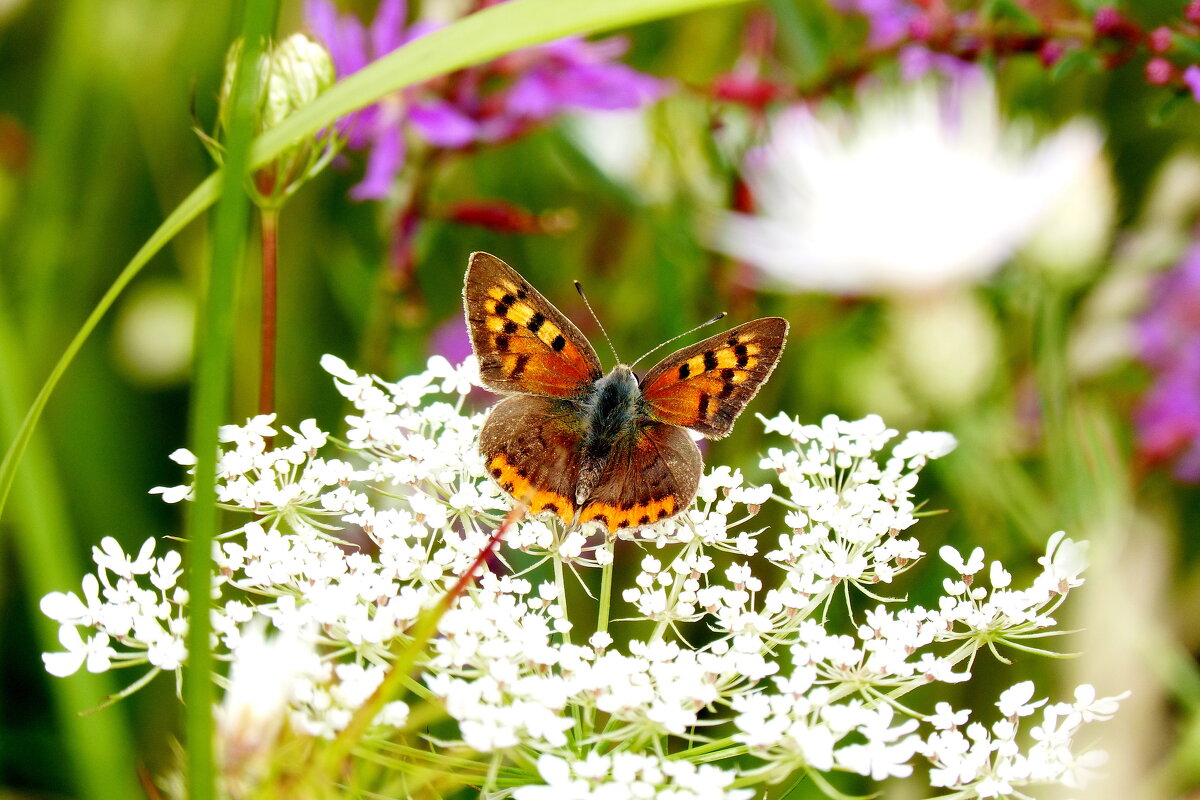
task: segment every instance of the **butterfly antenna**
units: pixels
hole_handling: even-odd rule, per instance
[[[586,297],[581,284],[578,280],[574,280],[574,285],[584,302],[586,307],[601,331],[613,354],[615,362],[619,365],[620,359],[613,345],[597,315],[595,313]]]
[[[663,342],[645,353],[629,365],[631,368],[646,357],[670,343],[687,336],[705,327],[726,317],[728,312],[722,311],[711,319],[697,326],[690,330],[677,335]]]

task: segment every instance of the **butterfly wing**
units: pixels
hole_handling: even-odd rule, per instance
[[[577,415],[563,401],[531,395],[519,395],[503,399],[492,408],[480,432],[480,447],[487,469],[504,490],[520,501],[528,504],[531,513],[554,511],[569,525],[573,519],[577,508],[573,498],[580,468],[580,428]]]
[[[785,343],[789,323],[782,318],[772,317],[751,321],[669,355],[647,372],[640,384],[646,412],[653,419],[667,424],[688,427],[712,438],[719,438],[728,434],[735,420],[773,371]]]
[[[650,422],[616,444],[595,489],[586,500],[579,517],[579,522],[598,521],[606,525],[609,531],[650,524],[677,514],[689,506],[696,492],[702,467],[702,459],[698,448],[686,431],[671,425]]]
[[[556,397],[574,397],[603,374],[598,356],[580,331],[517,272],[498,258],[481,252],[471,254],[465,281],[464,300],[468,327],[474,351],[478,358],[482,383],[497,392],[517,392]]]

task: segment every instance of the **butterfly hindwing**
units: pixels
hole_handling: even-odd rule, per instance
[[[606,525],[609,531],[651,524],[675,515],[687,508],[695,494],[702,468],[702,459],[698,448],[686,431],[671,425],[649,422],[617,443],[595,489],[591,493],[581,510],[579,522],[597,521]]]
[[[646,413],[653,419],[667,424],[688,427],[712,438],[720,438],[729,433],[734,421],[772,372],[782,351],[788,329],[787,321],[776,316],[751,321],[669,355],[652,368],[640,381]]]
[[[580,467],[580,435],[577,417],[560,400],[544,397],[525,395],[505,398],[492,408],[480,432],[480,447],[488,471],[503,489],[519,501],[527,504],[530,512],[554,511],[567,525],[572,522],[576,509],[574,498]]]
[[[481,379],[486,386],[498,392],[516,392],[556,397],[574,397],[603,375],[598,356],[577,327],[572,323],[518,273],[502,261],[486,253],[476,252],[471,255],[464,286],[464,302],[472,345],[479,362]]]

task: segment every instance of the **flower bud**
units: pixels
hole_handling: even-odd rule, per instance
[[[1101,265],[1111,245],[1116,217],[1116,194],[1107,161],[1099,154],[1088,163],[1083,164],[1047,213],[1021,252],[1026,262],[1050,275],[1071,283],[1085,280]]]
[[[1185,7],[1184,17],[1191,23],[1200,25],[1200,0],[1191,0]]]
[[[888,311],[888,323],[898,371],[914,398],[926,405],[942,412],[961,410],[979,398],[994,380],[1000,347],[995,318],[985,304],[967,289],[949,289],[944,291],[894,297]]]
[[[1170,28],[1166,26],[1161,26],[1151,31],[1147,37],[1147,44],[1152,53],[1166,53],[1172,47],[1172,32]]]
[[[268,46],[258,59],[253,97],[254,115],[253,126],[256,136],[275,127],[333,85],[335,78],[334,62],[325,47],[300,32],[277,44]],[[331,128],[296,142],[255,173],[251,193],[260,206],[277,206],[305,181],[321,170],[332,156],[336,146],[335,134]],[[234,79],[241,57],[243,42],[239,40],[232,44],[227,54],[218,112],[218,129],[227,136],[232,117]],[[219,162],[221,151],[210,146]]]
[[[269,52],[270,59],[266,94],[261,123],[264,130],[276,126],[297,110],[310,103],[320,94],[332,86],[335,79],[334,66],[329,52],[320,44],[300,32],[290,36]]]
[[[1156,57],[1149,60],[1145,67],[1145,79],[1150,85],[1163,86],[1170,83],[1174,75],[1174,67],[1170,61],[1161,57]]]

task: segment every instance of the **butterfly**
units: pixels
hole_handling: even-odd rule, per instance
[[[684,512],[695,496],[703,464],[700,451],[685,427],[713,439],[728,435],[736,418],[772,373],[785,344],[788,322],[776,317],[756,319],[672,353],[639,378],[630,367],[620,363],[605,375],[596,353],[580,330],[513,268],[492,255],[480,252],[471,254],[463,288],[466,318],[483,385],[507,396],[492,408],[480,432],[480,448],[487,470],[508,494],[527,505],[530,513],[555,512],[567,525],[597,521],[611,532],[650,524]]]

